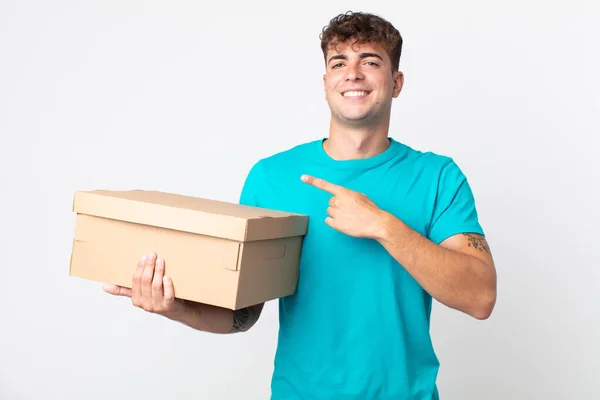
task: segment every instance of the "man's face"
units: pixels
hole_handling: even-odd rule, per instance
[[[326,59],[327,63],[324,79],[326,98],[332,113],[332,117],[342,124],[359,125],[375,125],[383,119],[388,118],[392,100],[399,95],[403,82],[403,75],[399,72],[392,72],[391,61],[385,50],[379,44],[371,43],[360,45],[347,41],[329,49]]]

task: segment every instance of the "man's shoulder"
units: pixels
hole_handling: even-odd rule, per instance
[[[440,190],[446,188],[451,188],[451,190],[464,184],[467,179],[466,173],[457,160],[457,157],[446,153],[430,149],[424,150],[419,150],[403,144],[405,148],[404,155],[406,162],[399,163],[399,168],[411,175],[420,186],[427,187],[433,184]]]
[[[439,171],[447,167],[452,164],[455,164],[453,157],[449,155],[431,150],[421,150],[404,143],[400,143],[404,148],[404,157],[410,162],[420,169],[426,169],[434,171]]]

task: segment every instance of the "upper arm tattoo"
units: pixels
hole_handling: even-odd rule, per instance
[[[469,247],[472,247],[480,251],[484,251],[490,254],[491,254],[491,251],[489,246],[485,237],[481,235],[468,233],[463,233],[463,235],[467,237]]]
[[[246,330],[248,328],[250,317],[250,312],[249,308],[244,308],[233,311],[233,322],[232,333],[234,333]]]
[[[264,303],[254,305],[237,310],[233,310],[233,324],[232,328],[231,333],[244,332],[251,328],[258,320],[264,306]]]

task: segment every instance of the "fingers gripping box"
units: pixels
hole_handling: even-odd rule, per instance
[[[75,228],[70,267],[70,276],[129,287],[139,259],[148,252],[156,252],[157,256],[165,260],[165,274],[172,278],[176,297],[232,309],[238,309],[295,293],[303,239],[307,232],[308,216],[206,199],[153,191],[118,191],[97,190],[75,192],[73,210],[76,214]]]

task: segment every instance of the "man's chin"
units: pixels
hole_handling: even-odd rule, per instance
[[[339,123],[346,125],[353,126],[358,126],[368,124],[373,121],[372,115],[368,113],[363,114],[354,114],[338,115],[336,119],[337,119]]]

